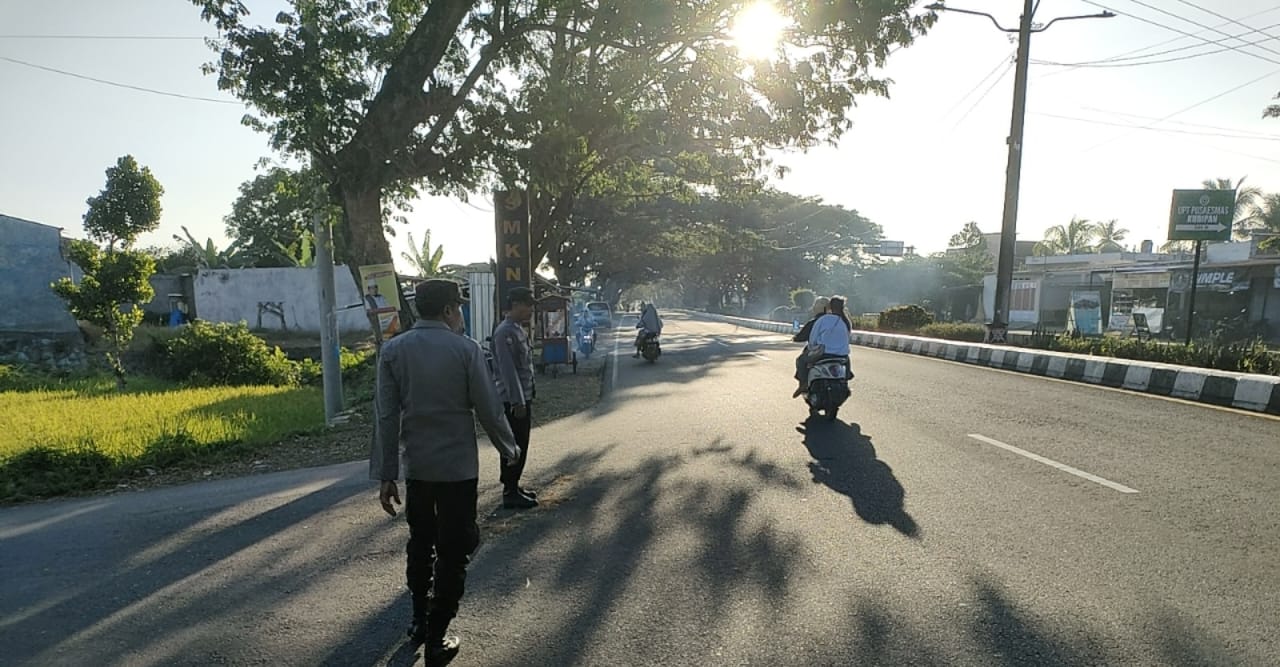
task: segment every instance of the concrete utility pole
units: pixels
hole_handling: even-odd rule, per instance
[[[321,329],[320,333],[323,388],[326,422],[331,426],[343,408],[343,394],[340,361],[340,337],[337,324],[333,250],[329,218],[326,213],[327,201],[323,186],[317,185],[313,199],[313,225],[315,240],[315,260],[320,308]]]
[[[988,325],[987,342],[1005,344],[1008,325],[1011,286],[1015,259],[1016,231],[1029,61],[1030,40],[1031,34],[1045,31],[1057,21],[1093,18],[1110,18],[1116,15],[1108,11],[1097,14],[1061,17],[1054,19],[1043,25],[1033,24],[1033,17],[1040,0],[1025,0],[1019,28],[1015,30],[1002,27],[995,17],[987,13],[946,7],[941,3],[930,4],[926,9],[985,16],[1001,31],[1018,34],[1014,95],[1010,133],[1007,139],[1008,155],[1004,200],[993,317]]]

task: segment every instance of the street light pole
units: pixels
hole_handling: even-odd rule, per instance
[[[1033,33],[1046,31],[1056,21],[1092,18],[1110,18],[1116,15],[1110,12],[1089,15],[1060,17],[1038,27],[1033,21],[1038,0],[1025,0],[1019,26],[1016,30],[1004,28],[992,15],[982,12],[951,8],[937,2],[926,9],[948,11],[988,17],[1001,31],[1018,34],[1018,45],[1015,70],[1015,84],[1010,132],[1007,138],[1008,156],[995,294],[992,319],[988,325],[987,342],[1005,344],[1009,321],[1010,295],[1015,260],[1016,234],[1029,63],[1030,38]]]

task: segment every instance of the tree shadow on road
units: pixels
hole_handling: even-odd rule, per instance
[[[859,425],[811,419],[796,430],[805,435],[804,443],[813,459],[808,465],[814,480],[851,499],[856,515],[870,524],[891,526],[904,536],[920,539],[920,528],[904,507],[905,490],[888,465],[877,458],[870,437],[862,433]]]

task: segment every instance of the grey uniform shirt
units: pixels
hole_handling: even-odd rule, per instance
[[[400,478],[402,451],[404,479],[427,481],[459,481],[478,478],[479,466],[474,413],[500,454],[508,458],[516,458],[517,446],[478,342],[450,330],[442,321],[419,320],[408,330],[383,344],[379,353],[376,402],[376,435],[370,462],[370,478],[390,482]]]
[[[501,398],[508,405],[522,405],[530,403],[535,396],[532,362],[532,352],[528,337],[521,325],[509,319],[505,319],[496,329],[493,336],[493,350],[495,362],[500,381]]]

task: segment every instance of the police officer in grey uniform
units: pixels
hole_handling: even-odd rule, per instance
[[[467,302],[457,282],[431,279],[416,285],[415,304],[422,318],[406,331],[383,344],[378,359],[376,405],[376,435],[370,463],[370,478],[381,482],[379,498],[383,510],[395,517],[400,498],[397,483],[402,471],[406,482],[405,513],[409,529],[406,576],[413,603],[413,618],[409,633],[415,642],[423,642],[427,665],[445,664],[458,652],[459,640],[446,632],[463,596],[467,564],[479,541],[477,510],[478,450],[473,412],[504,459],[520,460],[522,456],[508,423],[480,346],[462,334],[461,306]]]
[[[510,289],[507,300],[508,315],[496,329],[492,338],[494,359],[507,419],[520,450],[519,459],[513,462],[504,458],[501,473],[501,481],[504,487],[503,506],[509,509],[527,509],[537,506],[536,494],[521,487],[520,480],[527,460],[532,418],[532,408],[535,392],[531,345],[524,327],[532,317],[535,299],[532,290],[522,287]]]

